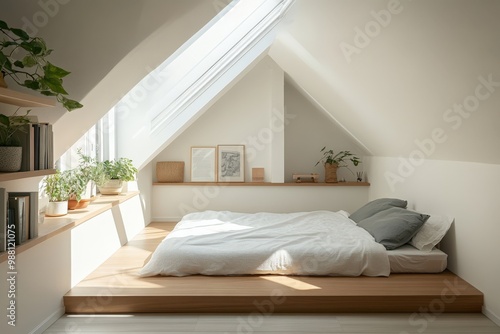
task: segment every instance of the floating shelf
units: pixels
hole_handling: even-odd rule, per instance
[[[238,182],[195,182],[173,183],[164,183],[156,182],[152,184],[155,186],[332,186],[336,187],[349,186],[370,186],[370,183],[366,182],[342,182],[334,183],[316,182],[318,183],[310,182],[304,182],[298,183],[292,182],[282,183],[260,182],[246,182],[242,183]]]
[[[0,182],[7,181],[22,179],[32,177],[37,177],[44,176],[52,174],[55,174],[56,170],[54,169],[46,169],[42,170],[28,171],[22,172],[0,173]]]
[[[54,107],[56,104],[56,100],[52,99],[41,96],[39,97],[5,88],[0,88],[0,102],[3,103],[14,105],[21,107]]]

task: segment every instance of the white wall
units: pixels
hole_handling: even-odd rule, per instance
[[[0,263],[0,271],[3,275],[2,280],[0,299],[3,315],[0,324],[0,333],[24,334],[29,333],[41,333],[64,313],[63,297],[72,287],[104,261],[122,245],[137,234],[146,225],[144,221],[140,197],[136,196],[92,218],[88,221],[71,230],[66,231],[16,255],[16,326],[12,327],[7,324],[6,317],[6,308],[9,301],[5,284],[8,271],[7,262]],[[72,328],[68,331],[76,332],[79,328]]]
[[[195,146],[208,146],[245,144],[246,159],[245,164],[245,181],[251,181],[251,167],[264,167],[266,172],[265,181],[271,182],[271,168],[277,169],[278,174],[283,175],[282,165],[284,160],[278,158],[283,154],[275,155],[277,148],[273,145],[274,139],[283,136],[283,131],[271,131],[280,122],[282,109],[274,108],[273,91],[283,91],[283,72],[270,58],[266,57],[260,62],[244,77],[237,83],[194,123],[179,136],[153,160],[154,165],[159,161],[185,161],[185,181],[190,182],[190,147]],[[280,81],[276,80],[276,76],[281,77]]]
[[[141,207],[142,209],[144,222],[148,225],[151,221],[152,197],[152,181],[154,173],[154,167],[152,163],[150,163],[141,169],[137,175],[137,185],[138,189],[141,193],[140,194]]]
[[[410,208],[430,214],[442,214],[455,217],[455,221],[442,244],[442,248],[449,256],[448,268],[484,293],[485,299],[484,313],[500,325],[500,290],[497,285],[500,280],[500,267],[498,261],[500,246],[498,239],[500,232],[500,219],[497,212],[498,200],[500,196],[500,165],[463,162],[376,157],[372,157],[369,162],[368,176],[371,183],[369,193],[370,200],[382,197],[394,197],[408,200]]]
[[[0,332],[12,334],[26,334],[39,327],[49,326],[64,313],[62,297],[70,288],[71,272],[71,240],[69,232],[65,232],[42,244],[16,255],[16,290],[15,303],[16,327],[7,324],[7,306],[10,301],[7,294],[6,276],[9,270],[6,262],[0,263],[0,271],[2,275],[2,292],[0,296],[0,302],[2,306],[2,320],[0,324]]]
[[[190,146],[215,146],[219,144],[246,144],[246,182],[251,181],[251,167],[265,167],[265,181],[281,183],[292,179],[292,171],[303,172],[311,172],[320,155],[321,145],[336,144],[345,149],[361,152],[360,148],[289,84],[284,84],[283,71],[267,56],[220,99],[213,106],[152,161],[185,161],[185,182],[190,181]],[[267,211],[272,212],[285,212],[315,210],[354,210],[366,202],[368,191],[366,187],[306,187],[260,186],[256,187],[214,186],[153,186],[152,205],[152,221],[179,220],[186,212],[206,210],[229,210],[247,212]],[[320,166],[317,171],[324,174]],[[285,108],[287,116],[282,115]],[[315,130],[318,125],[322,131]]]
[[[498,106],[500,102],[500,45],[498,41],[500,1],[445,0],[419,1],[358,0],[354,1],[310,0],[297,0],[282,32],[278,36],[269,53],[284,71],[369,149],[371,155],[396,157],[414,149],[416,139],[427,138],[434,127],[444,128],[449,138],[433,155],[432,159],[495,163],[500,164],[500,151],[496,148],[500,139]]]
[[[326,147],[336,152],[348,150],[356,154],[360,159],[368,152],[362,147],[349,135],[326,113],[312,103],[290,82],[286,80],[285,87],[285,113],[286,117],[285,138],[285,182],[292,182],[292,173],[319,173],[321,181],[324,181],[324,168],[321,163],[315,166],[316,162],[322,157],[321,148]],[[344,178],[348,181],[356,181],[356,171],[363,171],[364,166],[363,162],[355,168],[350,162],[348,166],[352,173],[346,168],[340,168],[338,171],[338,179]]]
[[[152,205],[153,209],[152,214],[154,221],[178,221],[185,213],[209,210],[223,210],[254,213],[259,212],[294,212],[320,210],[336,211],[341,210],[352,212],[367,202],[368,198],[368,187],[314,186],[227,186],[220,185],[205,186],[167,185],[153,187]]]

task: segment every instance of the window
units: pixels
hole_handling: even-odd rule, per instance
[[[95,158],[99,161],[116,159],[116,150],[115,109],[113,108],[75,143],[71,148],[64,153],[56,163],[56,168],[59,170],[65,170],[74,168],[78,165],[79,161],[78,151],[80,151],[85,155]]]

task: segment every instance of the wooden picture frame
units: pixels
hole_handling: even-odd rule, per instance
[[[216,147],[202,146],[195,146],[191,148],[191,182],[216,182]]]
[[[217,158],[218,182],[245,182],[245,145],[217,145]]]

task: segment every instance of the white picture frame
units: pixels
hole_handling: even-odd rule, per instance
[[[204,146],[192,146],[191,149],[191,182],[216,182],[216,147]]]
[[[245,145],[217,145],[217,170],[218,182],[245,182]]]

